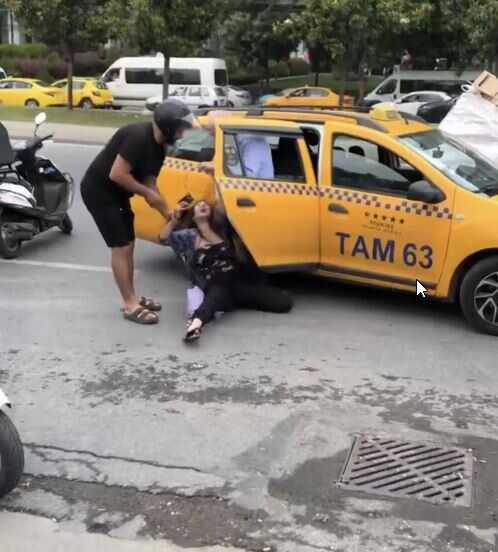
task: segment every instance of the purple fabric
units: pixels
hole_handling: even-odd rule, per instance
[[[204,293],[199,287],[195,286],[196,287],[191,287],[187,289],[186,314],[188,319],[192,318],[194,313],[201,305],[204,299]]]

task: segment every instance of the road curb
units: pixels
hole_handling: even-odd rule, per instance
[[[177,546],[165,540],[135,540],[121,539],[101,534],[81,532],[70,532],[54,520],[35,516],[29,514],[1,511],[0,519],[1,550],[7,552],[33,552],[35,542],[37,552],[177,552],[243,552],[242,549],[222,546],[187,548]]]

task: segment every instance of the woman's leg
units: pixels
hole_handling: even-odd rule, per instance
[[[293,305],[292,299],[287,293],[280,289],[269,285],[265,283],[258,283],[254,284],[243,282],[239,282],[233,285],[233,293],[235,302],[238,307],[276,313],[287,313],[292,309]]]

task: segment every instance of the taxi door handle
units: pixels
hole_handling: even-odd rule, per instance
[[[348,209],[342,205],[335,203],[330,203],[328,208],[329,212],[334,213],[342,214],[346,214],[348,213]]]
[[[255,202],[251,199],[246,197],[240,197],[238,198],[237,199],[237,206],[243,208],[254,207],[256,206]]]

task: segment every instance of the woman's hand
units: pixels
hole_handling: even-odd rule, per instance
[[[173,212],[173,216],[174,220],[179,221],[180,221],[183,216],[190,208],[191,204],[187,202],[183,201],[177,204]]]

